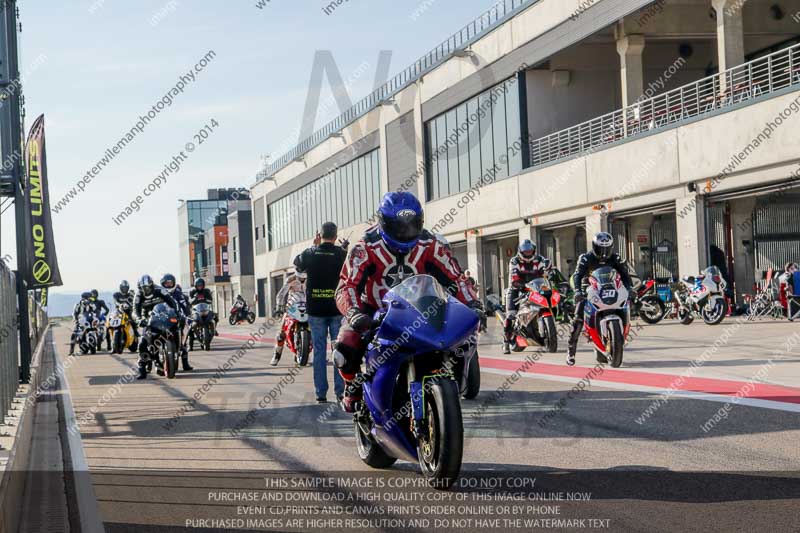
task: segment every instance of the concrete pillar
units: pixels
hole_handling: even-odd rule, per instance
[[[692,195],[676,199],[677,244],[679,276],[689,276],[696,275],[707,266],[707,245],[705,235],[705,203],[702,195]]]
[[[617,29],[616,45],[620,58],[620,62],[622,105],[626,107],[636,102],[644,94],[644,77],[642,55],[645,44],[645,37],[640,34],[627,34],[621,24]]]
[[[596,234],[602,231],[608,231],[607,211],[603,211],[597,210],[586,216],[585,220],[586,234],[587,248],[591,249],[591,244]]]
[[[479,297],[481,302],[485,301],[486,295],[486,285],[483,267],[482,244],[482,239],[479,234],[472,231],[467,231],[467,267],[475,278],[479,286]]]
[[[415,168],[418,173],[417,180],[417,197],[422,201],[427,198],[426,187],[426,172],[424,168],[425,157],[423,140],[424,138],[424,125],[422,117],[422,79],[419,79],[416,84],[416,91],[414,103],[414,113],[413,115],[414,125]]]
[[[712,0],[712,5],[716,12],[717,40],[719,71],[721,72],[744,63],[744,39],[742,15],[743,7],[747,0]]]
[[[380,116],[379,125],[379,138],[380,146],[379,150],[380,168],[381,187],[383,191],[389,192],[388,163],[388,153],[386,129],[387,121],[387,114],[389,110],[388,106],[383,105],[378,107]]]

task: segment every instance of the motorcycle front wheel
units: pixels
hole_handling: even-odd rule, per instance
[[[112,353],[117,354],[122,354],[124,349],[124,332],[120,329],[114,330],[113,340]]]
[[[165,371],[167,378],[174,379],[177,371],[177,351],[174,342],[170,341],[168,346],[162,349]]]
[[[617,368],[621,366],[623,359],[624,342],[625,341],[621,324],[619,321],[615,320],[609,323],[609,348],[610,364],[613,368]]]
[[[477,352],[471,359],[466,370],[466,386],[462,393],[462,397],[469,400],[474,399],[480,393],[481,379],[480,363]]]
[[[661,321],[665,314],[666,310],[664,303],[661,299],[656,296],[647,296],[641,299],[640,305],[639,314],[643,321],[649,324],[655,324]]]
[[[717,299],[714,304],[710,307],[707,305],[702,308],[701,315],[704,321],[708,325],[717,325],[722,322],[726,314],[726,308],[725,301],[721,299]]]
[[[555,323],[553,316],[547,316],[542,318],[541,327],[542,325],[542,334],[545,346],[548,352],[553,353],[558,352],[558,340]]]
[[[251,312],[248,312],[247,316],[247,320],[249,324],[253,324],[255,322],[256,318],[255,313]]]
[[[297,362],[299,366],[307,366],[311,348],[310,335],[310,331],[304,328],[299,331],[297,335]]]
[[[211,351],[211,342],[213,337],[213,333],[209,324],[204,327],[204,333],[203,346],[202,346],[205,351]]]
[[[452,379],[440,378],[430,382],[430,389],[425,395],[425,433],[418,438],[418,459],[423,474],[432,488],[448,490],[459,477],[463,453],[463,422],[458,387]]]

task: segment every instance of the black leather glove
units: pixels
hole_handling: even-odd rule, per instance
[[[145,319],[140,319],[138,323],[138,326],[143,328],[146,327],[147,323],[147,320]]]
[[[373,322],[372,318],[366,314],[359,311],[351,314],[348,320],[348,322],[353,329],[359,333],[363,333],[372,328]]]
[[[577,304],[585,300],[586,296],[583,291],[579,290],[576,290],[574,294],[574,302]]]

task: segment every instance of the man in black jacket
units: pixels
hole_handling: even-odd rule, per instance
[[[597,268],[603,266],[609,266],[615,269],[620,275],[624,286],[629,294],[630,299],[633,295],[631,291],[632,281],[627,268],[618,255],[613,252],[613,238],[608,232],[599,232],[592,241],[592,250],[581,255],[578,261],[576,269],[572,276],[572,282],[574,289],[575,312],[568,349],[567,362],[569,366],[575,365],[575,356],[577,345],[584,322],[585,294],[586,285],[589,275]],[[608,363],[605,356],[598,354],[597,361],[601,363]]]
[[[134,304],[135,314],[139,322],[139,327],[147,328],[147,320],[152,310],[156,305],[164,303],[176,311],[180,323],[184,320],[180,305],[175,300],[167,290],[155,284],[151,276],[145,275],[140,278]],[[151,340],[146,329],[139,344],[139,375],[137,379],[147,379],[147,365],[150,360],[149,352]],[[164,375],[163,369],[159,368],[158,375]]]
[[[306,289],[307,308],[312,337],[314,355],[313,360],[316,398],[319,403],[327,402],[328,383],[327,372],[327,351],[328,339],[335,342],[338,336],[342,318],[335,301],[335,294],[339,281],[339,276],[347,255],[346,246],[336,246],[338,227],[332,222],[325,222],[321,229],[321,243],[306,250],[296,257],[294,263],[296,270],[307,274]],[[334,388],[337,399],[341,399],[344,393],[344,381],[338,372],[334,370]]]
[[[189,304],[190,308],[199,303],[205,303],[213,307],[213,298],[211,290],[206,288],[204,278],[197,278],[194,283],[194,287],[189,294]],[[218,336],[217,328],[219,319],[218,314],[214,311],[214,335]],[[191,330],[189,335],[192,335]]]

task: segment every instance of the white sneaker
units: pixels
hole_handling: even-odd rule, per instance
[[[566,363],[568,366],[572,366],[575,364],[576,360],[575,355],[570,353],[568,353],[566,359]]]

